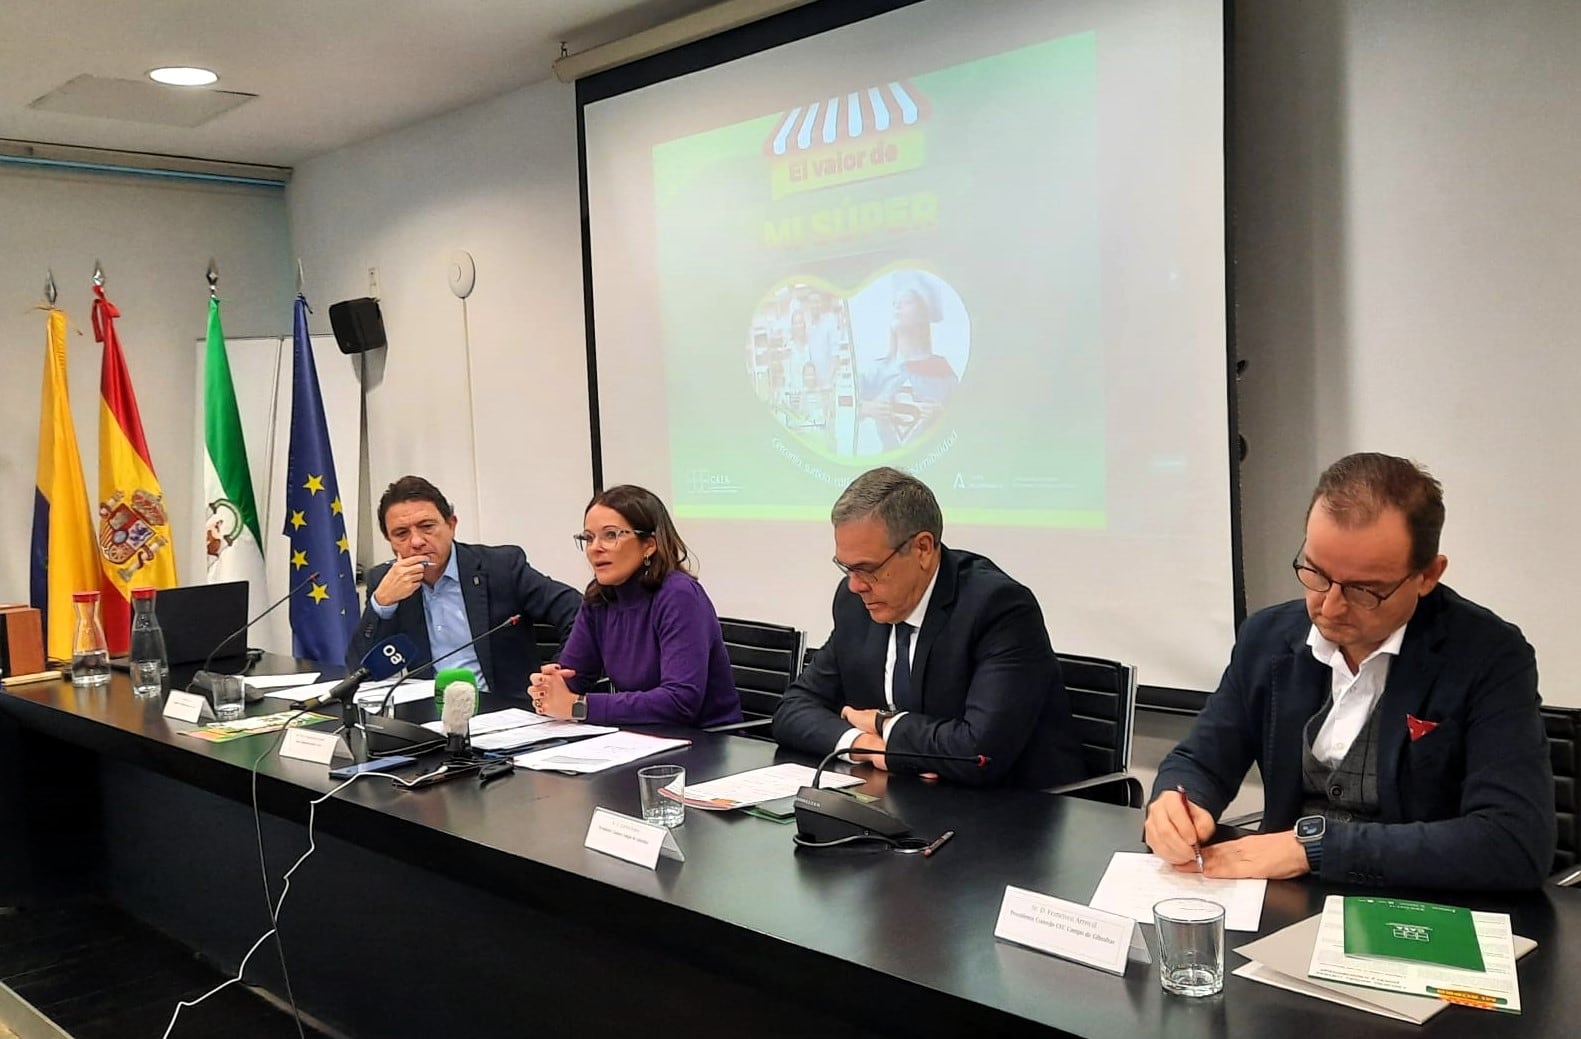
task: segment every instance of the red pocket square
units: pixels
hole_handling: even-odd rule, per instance
[[[1405,718],[1410,738],[1413,742],[1427,735],[1437,728],[1439,722],[1420,720],[1408,713]]]

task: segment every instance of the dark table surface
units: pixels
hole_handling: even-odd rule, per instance
[[[690,809],[676,836],[687,862],[662,861],[653,872],[586,849],[583,843],[594,806],[639,815],[635,764],[588,777],[521,771],[483,787],[469,780],[406,792],[377,777],[355,782],[320,808],[317,826],[369,849],[444,873],[542,910],[558,911],[659,944],[725,976],[769,989],[802,984],[827,1011],[860,1019],[899,1015],[910,1034],[958,1034],[964,1027],[1004,1034],[1059,1032],[1082,1036],[1263,1036],[1316,1028],[1360,1035],[1533,1036],[1575,1034],[1581,999],[1567,977],[1581,968],[1581,891],[1550,888],[1538,893],[1439,898],[1511,913],[1516,931],[1540,943],[1520,967],[1523,1016],[1451,1008],[1420,1029],[1228,976],[1223,995],[1201,1001],[1168,996],[1159,989],[1156,966],[1131,965],[1121,978],[998,941],[992,936],[1004,888],[1012,885],[1086,904],[1114,851],[1140,851],[1140,812],[1029,791],[967,789],[854,767],[872,793],[923,837],[954,829],[956,837],[933,857],[796,850],[792,827],[747,816]],[[27,727],[242,801],[251,797],[251,769],[272,736],[211,745],[179,734],[190,726],[163,720],[159,700],[136,701],[119,673],[107,689],[84,692],[62,681],[5,691],[0,706]],[[658,734],[688,736],[690,748],[653,759],[683,763],[692,784],[799,757],[764,742],[733,736],[653,729]],[[266,812],[303,820],[309,796],[334,788],[324,766],[267,755],[259,765],[259,799]],[[1319,912],[1324,895],[1344,890],[1298,880],[1269,883],[1260,935]],[[284,705],[268,699],[248,708],[255,715]],[[1255,936],[1232,931],[1231,949]],[[1244,961],[1230,952],[1227,973]]]

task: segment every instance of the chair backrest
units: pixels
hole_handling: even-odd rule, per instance
[[[1111,660],[1061,653],[1058,657],[1081,744],[1083,756],[1090,777],[1125,771],[1129,768],[1133,720],[1137,689],[1135,667]]]
[[[536,622],[533,626],[533,634],[541,663],[549,663],[557,660],[562,644],[555,626],[542,622]]]
[[[1558,828],[1558,837],[1553,868],[1555,872],[1569,868],[1581,861],[1581,850],[1578,846],[1577,779],[1581,764],[1581,711],[1572,708],[1545,707],[1541,710],[1549,742],[1555,786],[1555,803]]]
[[[720,618],[720,624],[744,714],[749,718],[771,716],[781,701],[788,686],[800,669],[805,634],[789,626],[730,618]]]

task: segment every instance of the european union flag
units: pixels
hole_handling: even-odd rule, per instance
[[[290,598],[290,615],[294,656],[330,664],[342,663],[359,615],[352,561],[316,368],[307,329],[307,301],[300,293],[295,300],[292,416],[287,469],[285,534],[290,538],[290,580],[293,587],[315,570],[319,576]]]

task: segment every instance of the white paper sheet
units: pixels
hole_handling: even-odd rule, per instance
[[[570,745],[525,753],[515,757],[516,765],[524,768],[582,774],[593,773],[642,759],[648,756],[689,747],[690,741],[682,739],[670,739],[635,733],[618,731]]]
[[[244,681],[245,685],[253,689],[262,690],[287,689],[315,682],[322,672],[314,672],[280,675],[245,676]]]
[[[468,728],[473,750],[502,751],[556,739],[580,739],[618,732],[616,728],[550,718],[519,708],[509,708],[504,710],[477,715],[470,719]],[[444,733],[442,719],[424,723],[424,727],[438,734]]]
[[[1225,907],[1225,929],[1235,931],[1256,931],[1259,927],[1267,880],[1209,879],[1198,873],[1181,873],[1153,854],[1115,852],[1089,904],[1093,907],[1127,916],[1144,923],[1153,924],[1152,908],[1158,902],[1175,896],[1208,899]]]
[[[816,770],[809,766],[792,763],[783,763],[687,786],[685,803],[699,809],[724,811],[788,797],[794,797],[800,788],[810,785]],[[856,776],[826,771],[819,780],[820,788],[839,789],[863,784],[864,780]]]
[[[434,679],[408,679],[395,687],[391,703],[401,704],[435,698]],[[366,707],[376,707],[384,702],[393,680],[364,684],[355,695],[355,701],[360,705]]]

